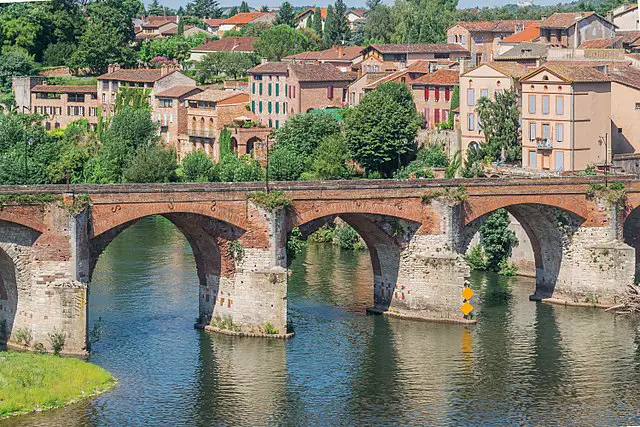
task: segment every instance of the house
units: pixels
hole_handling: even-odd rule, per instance
[[[217,35],[217,33],[219,29],[222,24],[226,19],[224,18],[211,18],[207,19],[204,19],[204,21],[207,26],[207,30],[210,34]]]
[[[521,31],[508,36],[499,41],[499,46],[498,55],[501,55],[515,47],[523,43],[534,43],[539,39],[540,33],[540,22],[532,22]]]
[[[362,52],[363,48],[358,46],[335,46],[329,49],[321,51],[311,51],[303,52],[287,56],[282,58],[282,62],[311,64],[316,63],[327,63],[336,67],[343,71],[351,71],[363,60]]]
[[[239,13],[223,21],[218,28],[217,35],[221,38],[225,32],[233,30],[239,30],[247,25],[261,23],[265,23],[272,24],[276,17],[275,13],[267,12],[249,12],[245,13]]]
[[[212,157],[216,162],[220,160],[220,151],[219,138],[220,132],[224,127],[229,126],[238,118],[243,118],[250,114],[248,110],[249,93],[223,90],[208,88],[203,91],[186,97],[187,109],[187,127],[186,134],[180,134],[180,155],[184,156],[196,150],[203,150]]]
[[[515,62],[526,67],[536,67],[541,65],[546,60],[548,52],[548,47],[546,44],[538,43],[523,42],[514,46],[510,49],[499,55],[494,57],[494,61],[499,62],[504,62],[506,61]]]
[[[416,61],[423,60],[431,61],[446,60],[458,62],[469,57],[469,52],[462,46],[455,44],[374,44],[367,47],[362,51],[363,57],[361,68],[362,68],[362,73],[388,71],[395,71],[402,70]]]
[[[96,129],[98,118],[99,108],[96,86],[67,86],[57,85],[39,84],[32,87],[30,91],[31,103],[31,108],[30,113],[35,114],[39,114],[44,116],[43,125],[46,130],[65,128],[71,123],[78,120],[83,119],[87,120],[92,129]]]
[[[337,68],[329,64],[297,64],[281,62],[267,63],[251,68],[248,73],[250,77],[251,110],[256,116],[259,123],[277,128],[291,116],[312,110],[319,109],[342,107],[346,104],[347,87],[356,77],[355,73],[341,71]]]
[[[633,3],[631,4],[623,4],[614,9],[607,14],[607,19],[611,22],[620,30],[640,30],[638,3]]]
[[[449,116],[451,107],[451,97],[455,88],[459,83],[459,73],[457,70],[445,69],[440,69],[430,73],[426,74],[414,80],[411,86],[414,101],[418,113],[423,115],[426,129],[434,129],[438,123],[449,120]]]
[[[609,67],[608,74],[611,80],[611,150],[614,155],[631,153],[640,154],[640,70],[635,67],[628,66],[626,67]]]
[[[367,87],[371,84],[389,75],[394,74],[394,72],[388,71],[384,72],[372,72],[360,75],[356,80],[349,85],[347,89],[348,95],[347,94],[348,105],[351,107],[358,105],[365,93],[365,87]]]
[[[363,25],[366,21],[366,12],[361,9],[354,9],[348,11],[346,16],[349,26],[351,30],[355,30],[358,25]]]
[[[141,40],[152,39],[166,36],[166,32],[175,31],[177,32],[178,24],[174,22],[167,20],[158,20],[150,22],[143,23],[140,30],[136,34],[136,39]]]
[[[296,24],[296,28],[300,29],[303,28],[309,28],[309,22],[312,16],[314,15],[316,8],[308,8],[297,14],[295,20]],[[327,12],[327,8],[320,8],[321,17],[322,21],[322,27],[324,30],[324,25],[326,20]]]
[[[97,78],[97,86],[98,99],[103,112],[108,113],[112,113],[117,93],[121,87],[133,87],[146,89],[150,89],[150,105],[156,105],[155,95],[175,86],[196,86],[195,80],[180,72],[176,67],[166,66],[159,69],[121,69],[116,65],[111,65],[107,73],[102,75]]]
[[[528,68],[515,62],[491,62],[482,64],[460,75],[459,81],[460,93],[461,155],[466,160],[468,150],[480,147],[485,141],[485,137],[479,126],[479,120],[476,108],[477,100],[481,97],[495,97],[495,92],[512,89],[519,91],[519,79],[528,73]]]
[[[530,25],[536,24],[536,21],[518,20],[502,20],[500,21],[487,21],[469,22],[461,21],[451,27],[447,30],[447,40],[449,44],[456,44],[462,47],[469,52],[473,64],[492,61],[494,56],[498,54],[500,50],[500,42],[509,36],[522,32]],[[527,38],[530,38],[527,32]]]
[[[554,47],[569,48],[578,48],[585,40],[608,38],[612,38],[615,33],[616,26],[601,16],[594,12],[573,12],[569,13],[555,13],[540,23],[540,41]]]
[[[548,63],[521,77],[522,121],[522,156],[523,168],[560,172],[567,171],[575,172],[586,169],[589,165],[604,163],[606,159],[610,159],[603,142],[611,130],[611,81],[607,75],[593,67],[575,65],[575,63]]]
[[[616,31],[616,35],[622,37],[622,46],[625,51],[631,53],[640,51],[640,30],[632,30],[630,31]]]
[[[579,49],[622,49],[623,45],[622,41],[624,37],[620,36],[616,36],[611,38],[602,38],[586,40],[579,46]]]
[[[203,91],[203,89],[190,85],[188,86],[175,86],[156,94],[155,105],[152,106],[153,110],[152,117],[160,124],[160,141],[165,144],[172,147],[176,152],[180,161],[184,156],[184,152],[179,142],[179,135],[187,133],[187,105],[186,101],[189,96],[194,95]]]
[[[221,52],[254,53],[254,49],[253,45],[257,39],[256,37],[229,37],[207,42],[190,50],[191,54],[190,61],[200,61],[202,57],[210,53]]]
[[[192,25],[185,25],[183,35],[185,36],[189,36],[202,33],[203,34],[210,34],[205,30],[200,28]],[[176,36],[178,33],[178,27],[164,31],[162,35],[163,37]]]

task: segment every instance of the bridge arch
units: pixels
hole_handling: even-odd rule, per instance
[[[624,219],[623,228],[623,239],[625,243],[635,249],[635,281],[637,282],[640,278],[640,205],[631,208]]]

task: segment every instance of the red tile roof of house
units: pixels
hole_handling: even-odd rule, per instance
[[[177,35],[178,29],[178,27],[173,27],[175,28],[172,28],[162,32],[163,35]],[[184,31],[186,31],[195,28],[199,30],[201,32],[205,32],[206,34],[206,30],[204,30],[198,27],[196,27],[192,25],[185,25],[184,27]]]
[[[463,77],[470,72],[478,68],[483,66],[487,66],[505,75],[513,78],[518,79],[527,74],[528,74],[529,70],[524,66],[516,62],[506,61],[502,62],[489,62],[481,64],[469,70],[462,74]]]
[[[363,47],[355,46],[344,46],[341,48],[335,47],[321,51],[309,51],[291,55],[290,55],[282,59],[303,60],[330,61],[351,61],[361,56]]]
[[[89,86],[58,85],[49,85],[43,84],[41,85],[37,85],[32,88],[32,92],[55,93],[97,93],[97,88],[95,85]]]
[[[590,17],[596,15],[602,19],[605,20],[594,12],[573,12],[569,13],[555,13],[542,22],[540,26],[541,28],[562,29],[567,29],[573,26],[578,22]]]
[[[640,39],[640,31],[636,30],[630,30],[628,31],[616,31],[616,36],[618,36],[622,37],[622,43],[625,44],[632,44]]]
[[[517,33],[512,34],[501,40],[500,43],[510,43],[531,42],[539,38],[540,34],[540,22],[534,22],[526,26],[524,30]]]
[[[454,86],[458,85],[459,81],[459,72],[455,70],[445,69],[440,69],[433,72],[420,77],[412,82],[415,84],[438,85],[445,86]]]
[[[248,12],[246,13],[239,13],[225,20],[224,20],[223,24],[230,24],[241,25],[248,24],[253,21],[257,19],[266,15],[275,15],[269,12]]]
[[[290,70],[299,81],[310,82],[337,81],[352,81],[356,79],[356,74],[352,72],[342,72],[336,67],[330,64],[287,64]]]
[[[200,46],[193,48],[192,51],[203,51],[207,52],[228,51],[253,52],[253,45],[257,39],[256,37],[229,37],[227,38],[223,38],[218,40],[210,41]]]
[[[287,74],[289,69],[289,63],[283,62],[269,62],[262,64],[260,64],[248,70],[248,74]]]
[[[465,48],[457,44],[373,44],[368,47],[383,53],[439,53],[462,52],[468,52]]]
[[[168,24],[175,24],[174,22],[166,20],[163,21],[161,20],[157,21],[155,21],[145,24],[142,25],[141,28],[146,29],[152,29],[159,28]]]
[[[114,80],[143,83],[152,83],[170,74],[177,72],[176,70],[163,75],[163,69],[121,69],[111,73],[107,73],[97,77],[98,80]]]
[[[457,24],[472,32],[510,32],[515,33],[517,24],[526,26],[539,21],[525,20],[500,20],[498,21],[461,21]]]
[[[585,49],[605,49],[610,48],[618,42],[622,40],[622,36],[618,36],[613,38],[602,38],[587,40],[582,43],[578,48]]]
[[[573,82],[607,82],[611,80],[608,76],[601,72],[590,66],[575,66],[577,65],[554,62],[555,63],[547,63],[523,77],[522,80],[526,80],[531,78],[538,74],[542,71],[546,70],[566,81]]]
[[[245,92],[229,90],[212,89],[208,88],[207,89],[197,94],[192,95],[187,98],[187,100],[192,101],[199,101],[218,102],[234,97],[238,95],[245,95],[248,102],[249,95]]]
[[[143,21],[149,22],[162,21],[169,21],[174,23],[178,23],[178,21],[179,17],[174,15],[165,16],[161,16],[151,15],[152,16],[143,17]]]
[[[366,10],[358,9],[354,9],[347,12],[348,13],[350,12],[355,14],[361,17],[364,17],[366,12],[364,11]]]
[[[396,81],[404,77],[408,77],[410,84],[420,77],[412,78],[411,74],[425,74],[429,73],[429,61],[417,61],[413,63],[408,67],[402,70],[398,71],[392,73],[382,77],[366,85],[364,89],[375,89],[379,85],[386,82],[391,82]]]
[[[630,66],[622,68],[616,67],[610,70],[609,75],[612,81],[632,87],[640,90],[640,69]]]
[[[210,19],[204,19],[204,22],[211,27],[218,27],[227,19],[223,18],[212,18]]]
[[[194,86],[175,86],[157,94],[156,93],[156,97],[171,98],[180,98],[192,93],[193,92],[200,92],[204,89]]]
[[[298,20],[305,15],[310,12],[315,13],[316,8],[307,8],[301,12],[297,15],[296,15],[295,19]],[[327,8],[320,8],[321,16],[322,20],[326,19],[327,12]]]

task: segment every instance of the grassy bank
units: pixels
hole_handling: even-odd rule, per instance
[[[115,378],[104,369],[96,365],[73,358],[63,358],[51,355],[42,354],[7,352],[0,352],[0,418],[60,406],[99,394],[113,387],[116,382]]]

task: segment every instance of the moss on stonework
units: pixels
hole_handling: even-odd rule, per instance
[[[286,208],[293,205],[293,203],[289,197],[282,191],[274,191],[266,192],[261,191],[257,192],[253,192],[248,194],[248,198],[254,202],[257,205],[269,211],[274,211],[282,208]]]
[[[423,203],[430,204],[433,200],[437,200],[442,203],[448,206],[455,206],[460,204],[468,198],[468,194],[465,186],[460,185],[456,187],[447,187],[443,189],[433,191],[428,194],[423,195],[421,198]]]
[[[62,201],[62,195],[46,194],[6,194],[0,195],[0,208],[8,206],[33,205],[41,205],[49,203]]]

